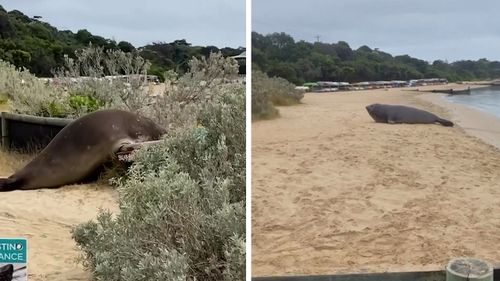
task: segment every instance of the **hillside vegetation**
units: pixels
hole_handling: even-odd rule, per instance
[[[69,30],[60,30],[41,20],[29,17],[17,10],[7,11],[0,5],[0,59],[8,62],[18,67],[24,67],[38,77],[53,77],[53,70],[63,66],[65,54],[75,59],[75,51],[91,45],[110,50],[121,50],[125,52],[135,52],[152,63],[149,73],[158,75],[162,80],[164,71],[173,70],[181,74],[187,72],[189,60],[193,57],[206,57],[212,52],[220,52],[225,56],[233,56],[241,53],[245,48],[224,48],[220,49],[214,46],[193,46],[185,40],[176,40],[170,43],[157,42],[141,47],[135,47],[130,42],[124,41],[117,42],[91,33],[85,29],[79,30],[75,33]]]
[[[377,49],[373,49],[367,46],[362,46],[353,51],[347,42],[341,41],[334,43],[295,41],[293,37],[285,33],[275,33],[263,35],[253,31],[252,36],[252,66],[261,70],[271,77],[276,76],[281,77],[295,84],[314,81],[338,81],[353,82],[387,80],[405,80],[427,78],[445,78],[451,81],[459,81],[500,78],[500,62],[481,59],[476,61],[466,60],[449,63],[438,59],[432,63],[406,55],[394,56]]]

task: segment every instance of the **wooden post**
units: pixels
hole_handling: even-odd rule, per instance
[[[8,149],[10,145],[9,134],[8,124],[8,120],[6,117],[6,112],[1,112],[1,136],[2,148],[6,150],[7,149]]]
[[[457,258],[450,261],[446,267],[446,281],[493,281],[493,267],[488,263],[484,261],[478,259],[470,258]]]

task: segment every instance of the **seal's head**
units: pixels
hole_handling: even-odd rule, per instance
[[[140,116],[137,116],[136,122],[131,122],[129,130],[131,131],[130,134],[134,134],[138,137],[143,136],[147,136],[146,141],[152,140],[159,139],[168,132],[167,130],[157,125],[155,122],[148,118]]]
[[[384,113],[384,112],[379,110],[382,105],[381,104],[375,103],[376,104],[372,104],[365,107],[370,116],[376,121],[374,122],[379,122],[386,123],[387,121],[387,119]]]

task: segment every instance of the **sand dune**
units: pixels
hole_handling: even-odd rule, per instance
[[[411,105],[427,109],[453,120],[452,115],[442,108],[416,97],[418,93],[394,89],[327,94],[306,94],[302,105],[279,108],[282,117],[274,120],[254,122],[252,126],[252,276],[322,274],[369,271],[373,272],[441,269],[450,258],[466,255],[483,258],[493,263],[500,261],[500,254],[493,245],[499,243],[500,211],[500,150],[468,134],[458,126],[452,128],[435,125],[394,125],[374,123],[363,107],[374,102]]]
[[[0,193],[1,200],[0,209],[0,237],[19,237],[28,239],[28,272],[30,281],[60,281],[73,280],[86,281],[91,280],[91,275],[83,269],[82,265],[76,262],[80,254],[77,249],[70,232],[73,226],[96,218],[99,208],[109,209],[114,212],[118,212],[117,201],[117,192],[108,186],[90,185],[73,185],[55,189],[45,189],[30,191],[17,191]],[[4,152],[0,152],[0,175],[7,176],[29,159],[29,157]]]

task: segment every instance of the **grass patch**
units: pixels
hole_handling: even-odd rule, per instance
[[[11,173],[21,168],[29,161],[34,157],[33,155],[20,153],[16,152],[5,151],[4,149],[0,149],[0,176],[10,176]]]

